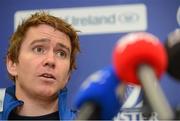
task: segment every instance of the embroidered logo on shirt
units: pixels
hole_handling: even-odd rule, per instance
[[[0,112],[4,111],[3,110],[3,105],[5,94],[5,88],[1,89],[0,90]]]

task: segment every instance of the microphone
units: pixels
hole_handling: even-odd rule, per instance
[[[176,79],[178,80],[176,81],[180,81],[180,29],[175,29],[174,31],[169,34],[166,41],[165,42],[165,47],[167,52],[168,58],[169,63],[168,66],[167,72]]]
[[[108,67],[104,68],[92,74],[84,81],[79,90],[77,93],[75,100],[75,106],[81,111],[79,111],[77,120],[90,120],[94,119],[105,120],[109,120],[113,118],[118,112],[120,108],[121,104],[121,100],[119,98],[116,94],[116,90],[119,85],[120,85],[120,81],[119,80],[115,74],[114,70],[111,65]]]
[[[167,54],[169,63],[168,62],[168,67],[167,71],[169,75],[170,75],[174,78],[175,78],[176,81],[180,81],[180,62],[179,64],[180,60],[180,29],[178,29],[180,28],[176,29],[169,34],[165,42],[165,45],[164,45],[166,49]],[[180,108],[178,105],[175,110],[176,110],[175,116],[176,120],[179,120],[180,118]]]
[[[157,113],[159,119],[173,119],[173,112],[170,107],[168,103],[158,82],[158,78],[165,72],[167,65],[167,56],[165,50],[163,46],[160,42],[158,38],[151,34],[146,32],[137,32],[135,33],[131,33],[124,36],[118,41],[114,49],[113,54],[113,64],[116,72],[119,77],[126,83],[131,84],[142,85],[148,101],[153,110]]]

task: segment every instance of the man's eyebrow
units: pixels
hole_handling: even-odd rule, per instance
[[[62,48],[63,48],[69,52],[67,53],[71,53],[70,48],[65,45],[61,43],[59,43],[56,45]]]
[[[33,41],[33,42],[30,43],[30,45],[33,45],[37,43],[46,43],[50,42],[50,40],[45,38],[41,38],[43,39],[38,39]],[[58,46],[65,49],[66,50],[70,53],[71,53],[70,48],[65,45],[61,43],[58,43],[57,46]]]
[[[41,39],[34,40],[34,41],[29,44],[32,45],[33,45],[37,43],[43,43],[41,42],[45,43],[43,42],[47,43],[45,42],[50,42],[50,40],[45,38]]]

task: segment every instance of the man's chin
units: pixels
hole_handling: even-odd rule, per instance
[[[42,98],[52,98],[55,97],[53,98],[58,97],[58,92],[54,90],[46,89],[42,89],[38,91],[37,94]]]

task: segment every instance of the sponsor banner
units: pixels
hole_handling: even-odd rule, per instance
[[[124,32],[141,31],[145,31],[147,28],[147,9],[145,5],[143,4],[128,4],[126,5],[120,5],[106,6],[86,7],[67,8],[51,9],[44,9],[43,11],[48,11],[49,13],[62,18],[73,25],[77,30],[82,31],[78,34],[96,34]],[[18,11],[15,13],[14,20],[14,28],[16,29],[17,25],[22,21],[22,18],[26,17],[33,13],[37,11],[41,11],[43,10],[27,10],[23,11]]]

